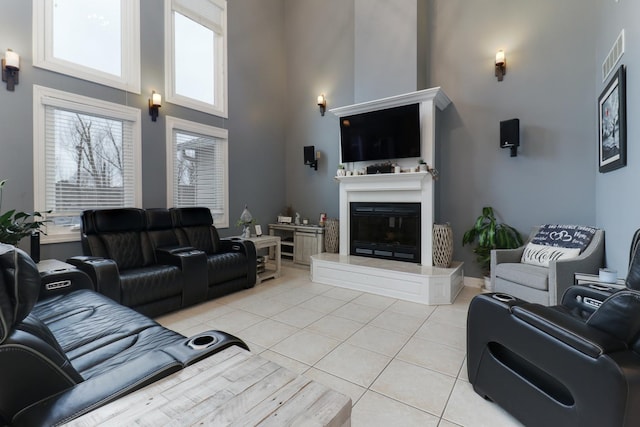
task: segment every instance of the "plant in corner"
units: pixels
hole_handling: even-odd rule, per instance
[[[6,180],[0,180],[0,242],[15,245],[23,238],[29,236],[35,231],[39,231],[47,220],[38,220],[43,217],[40,212],[26,213],[13,209],[6,212],[2,213],[2,196]]]
[[[523,241],[521,235],[515,228],[503,223],[498,223],[492,207],[483,207],[482,213],[476,220],[472,228],[466,231],[463,236],[463,245],[470,244],[478,241],[473,251],[477,256],[476,260],[485,276],[490,276],[491,250],[496,249],[511,249],[519,247],[523,245]]]

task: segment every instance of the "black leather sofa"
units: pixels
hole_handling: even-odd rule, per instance
[[[256,281],[256,251],[252,242],[220,239],[214,226],[210,211],[206,208],[164,209],[153,209],[121,208],[123,209],[89,210],[82,213],[82,243],[84,255],[70,258],[66,261],[88,274],[95,284],[96,290],[117,302],[150,316],[154,316],[175,310],[232,292],[254,286]]]
[[[0,244],[0,379],[0,425],[30,426],[59,425],[168,375],[231,345],[238,345],[248,349],[241,340],[219,331],[210,331],[188,338],[165,328],[145,316],[94,291],[90,278],[79,270],[57,271],[45,274],[48,286],[42,286],[41,277],[34,262],[22,251],[11,246]]]

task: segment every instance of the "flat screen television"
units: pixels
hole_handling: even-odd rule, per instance
[[[340,117],[341,149],[342,163],[362,161],[387,160],[414,157],[420,157],[420,120],[418,103],[404,106]]]

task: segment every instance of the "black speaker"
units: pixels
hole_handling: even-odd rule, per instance
[[[516,118],[500,122],[500,148],[510,148],[511,152],[511,157],[517,157],[517,148],[520,144],[519,137],[519,119]]]
[[[316,170],[317,170],[317,162],[315,150],[315,146],[304,146],[304,165],[308,165]]]
[[[35,263],[39,263],[40,261],[40,233],[37,231],[33,231],[30,237],[30,243],[31,257]]]

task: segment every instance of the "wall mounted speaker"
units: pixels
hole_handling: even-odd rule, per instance
[[[315,146],[304,146],[304,165],[308,165],[316,170],[317,170],[317,161],[315,149]]]
[[[511,157],[517,157],[517,148],[520,144],[519,133],[519,119],[516,118],[500,122],[500,148],[510,148],[511,152]]]

